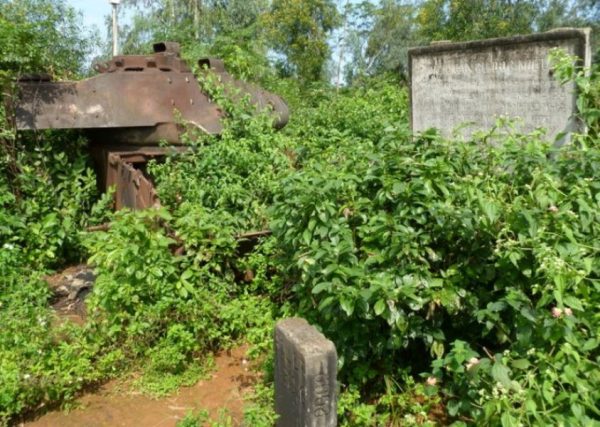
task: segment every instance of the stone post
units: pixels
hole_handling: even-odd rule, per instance
[[[275,328],[275,408],[278,416],[277,427],[332,427],[337,425],[336,377],[337,365],[337,356],[334,344],[326,338],[305,320],[300,318],[289,318],[278,322]]]

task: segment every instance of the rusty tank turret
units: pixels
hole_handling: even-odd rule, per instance
[[[155,145],[162,140],[178,145],[180,131],[173,112],[178,111],[183,120],[209,134],[220,134],[223,113],[201,89],[189,66],[180,57],[178,43],[164,42],[154,44],[154,55],[119,55],[104,63],[97,64],[93,67],[100,74],[78,82],[54,82],[43,76],[27,77],[19,81],[20,98],[15,108],[17,128],[21,130],[62,129],[81,129],[89,133],[92,139],[109,139],[113,142],[141,145]],[[221,60],[209,58],[198,60],[200,66],[217,75],[225,85],[238,89],[240,95],[249,95],[253,103],[259,108],[272,108],[275,115],[275,127],[283,127],[288,121],[288,108],[281,98],[257,87],[234,79],[226,71]]]
[[[17,130],[68,129],[80,129],[89,137],[91,151],[98,165],[100,185],[104,187],[116,186],[115,207],[145,208],[159,203],[151,181],[143,172],[143,164],[151,158],[164,156],[168,149],[159,146],[160,141],[166,141],[172,145],[180,145],[180,136],[184,129],[181,122],[212,135],[221,133],[224,113],[201,88],[190,67],[180,58],[179,45],[170,41],[154,44],[154,53],[150,55],[119,55],[104,63],[95,64],[94,69],[100,74],[81,81],[53,82],[47,75],[25,76],[18,83],[18,96],[14,108]],[[198,65],[208,73],[215,74],[234,98],[248,96],[258,110],[271,109],[274,118],[273,124],[277,129],[286,125],[288,118],[288,107],[281,98],[254,85],[233,79],[227,72],[221,60],[212,58],[198,60]]]

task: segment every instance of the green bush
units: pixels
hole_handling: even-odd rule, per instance
[[[50,291],[42,276],[65,264],[81,262],[85,258],[81,230],[103,217],[103,203],[97,204],[96,180],[84,150],[85,142],[75,135],[44,134],[35,139],[26,137],[17,139],[9,128],[3,128],[0,142],[0,325],[0,425],[18,413],[42,408],[47,403],[70,399],[87,384],[93,383],[101,377],[104,368],[103,357],[96,357],[97,347],[93,341],[88,341],[78,328],[67,325],[51,327],[56,320],[49,308]]]
[[[596,179],[600,162],[600,142],[594,132],[557,151],[540,131],[522,135],[509,123],[500,122],[496,128],[465,141],[442,138],[434,130],[412,137],[405,122],[392,123],[379,132],[362,133],[362,127],[324,127],[320,135],[298,151],[306,153],[297,172],[284,179],[274,204],[272,226],[291,275],[296,281],[293,291],[299,312],[318,325],[336,344],[340,358],[342,382],[362,385],[363,392],[382,393],[383,376],[399,376],[405,368],[417,375],[431,362],[436,385],[446,397],[448,414],[478,423],[588,424],[598,419],[600,372],[599,338],[600,320],[593,308],[600,302],[598,249],[600,188]],[[592,105],[581,113],[586,120],[598,116],[590,108],[597,108],[597,77],[576,76],[578,85],[596,89],[584,91],[579,106]],[[318,108],[316,114],[326,116],[326,111],[353,108],[354,99],[341,97]],[[380,122],[386,113],[374,117]]]
[[[289,127],[276,133],[267,114],[257,116],[247,102],[235,103],[209,81],[203,83],[228,114],[222,136],[214,137],[189,133],[183,137],[191,151],[148,166],[163,203],[163,209],[107,214],[110,196],[98,198],[84,140],[73,134],[48,133],[36,138],[17,138],[7,125],[1,128],[0,175],[0,424],[31,410],[73,398],[86,386],[127,370],[141,370],[140,387],[159,396],[198,379],[210,366],[212,354],[242,339],[254,344],[252,354],[270,352],[273,319],[289,315],[304,315],[336,343],[340,359],[340,420],[342,425],[417,424],[452,421],[481,425],[591,425],[599,419],[600,343],[598,235],[600,147],[598,137],[600,80],[572,67],[572,59],[556,53],[557,73],[562,81],[575,80],[582,95],[578,103],[590,134],[557,151],[541,131],[523,134],[507,121],[466,141],[444,138],[433,130],[414,136],[408,126],[407,92],[392,81],[373,79],[336,92],[323,85],[304,90],[292,81],[271,82],[291,95],[297,108]],[[98,278],[88,301],[89,319],[85,326],[56,325],[43,275],[89,256]],[[267,375],[246,415],[249,424],[273,424],[271,376]],[[242,238],[244,233],[271,228],[275,236],[254,241]],[[52,60],[47,50],[41,58],[22,57],[24,70]],[[85,233],[88,225],[109,221],[107,232]],[[57,62],[56,74],[64,73],[68,60]],[[206,421],[203,413],[186,421],[191,424]],[[1,72],[15,66],[11,61],[0,64]],[[249,66],[246,60],[237,65],[241,73]]]

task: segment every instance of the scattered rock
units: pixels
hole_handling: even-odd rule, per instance
[[[73,319],[73,320],[83,322],[86,315],[85,299],[92,289],[96,278],[92,268],[87,265],[84,264],[76,266],[70,267],[61,272],[45,278],[48,285],[53,294],[51,305],[54,310],[61,316]]]

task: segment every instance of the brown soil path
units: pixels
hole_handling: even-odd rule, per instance
[[[207,409],[213,419],[217,416],[219,409],[225,408],[228,415],[232,417],[235,425],[240,425],[243,417],[244,394],[251,390],[253,384],[258,380],[259,374],[251,370],[245,357],[247,347],[240,347],[219,355],[215,359],[215,369],[211,377],[198,383],[194,386],[181,388],[177,394],[166,398],[155,399],[136,393],[130,393],[119,390],[117,383],[108,383],[97,392],[83,396],[77,400],[79,407],[68,413],[60,411],[49,412],[35,420],[21,424],[21,426],[27,427],[172,427],[191,410],[197,411]]]

